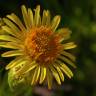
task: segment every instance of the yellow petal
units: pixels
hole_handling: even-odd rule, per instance
[[[71,76],[73,77],[73,72],[64,64],[59,64],[63,67],[61,68],[65,68],[63,69],[66,70],[70,75]]]
[[[46,68],[45,67],[41,67],[41,71],[40,80],[39,84],[40,82],[40,84],[43,83],[44,80],[46,76]]]
[[[46,12],[46,26],[49,27],[50,26],[51,18],[50,11],[48,9]]]
[[[0,56],[5,57],[10,57],[23,55],[25,54],[20,50],[15,50],[13,51],[9,51],[5,52]]]
[[[2,29],[4,28],[0,29],[0,35],[6,34],[5,30]],[[2,25],[2,27],[3,27],[3,26]]]
[[[53,31],[54,32],[57,28],[60,22],[61,17],[59,16],[55,16],[53,19],[51,26],[51,27]]]
[[[49,89],[53,88],[52,87],[52,82],[53,78],[52,80],[52,75],[49,70],[48,68],[46,70],[47,74],[46,74],[47,76],[48,88]]]
[[[53,65],[56,69],[57,70],[60,77],[63,82],[64,80],[64,76],[61,70],[58,65],[59,64],[54,63]]]
[[[33,85],[36,84],[39,78],[40,72],[40,66],[38,66],[35,70],[35,72],[34,72],[31,84]]]
[[[69,43],[63,44],[64,50],[75,48],[77,46],[73,43],[75,42],[71,42]]]
[[[33,13],[31,9],[29,7],[28,9],[28,15],[30,22],[30,27],[33,27],[34,26],[33,17]]]
[[[16,42],[17,43],[18,42],[22,42],[20,40],[8,35],[0,35],[0,40],[9,41]]]
[[[14,67],[22,62],[26,60],[26,57],[22,56],[24,57],[21,56],[16,57],[14,60],[13,60],[6,66],[6,70],[10,69]]]
[[[3,18],[4,22],[16,33],[16,32],[19,33],[20,31],[16,25],[8,19],[7,18]]]
[[[76,65],[69,59],[65,57],[60,55],[58,58],[59,58],[68,64],[75,68],[76,68]]]
[[[73,61],[77,60],[75,59],[77,58],[70,53],[65,51],[63,51],[60,53],[69,58]]]
[[[63,63],[59,60],[56,60],[56,62],[57,62],[59,67],[69,78],[73,77],[73,74],[71,70]]]
[[[22,66],[22,67],[17,73],[18,76],[22,74],[24,74],[34,69],[37,65],[35,61],[31,62],[28,62]]]
[[[54,77],[59,85],[61,85],[60,77],[59,76],[57,72],[52,65],[51,67],[50,65],[50,70],[51,70]]]
[[[43,12],[42,23],[43,27],[44,25],[45,27],[48,22],[48,11],[44,10]]]
[[[60,67],[63,72],[70,78],[71,78],[71,76],[64,68]]]
[[[15,49],[21,49],[22,47],[18,44],[11,42],[0,42],[0,47],[8,48]]]
[[[13,30],[11,30],[13,29],[7,26],[2,26],[2,28],[5,32],[14,36],[18,38],[19,38],[20,35],[18,31],[18,33]]]
[[[64,39],[65,40],[69,39],[72,32],[67,28],[63,28],[59,29],[56,31],[58,36],[59,35],[62,37],[60,41],[61,43]]]
[[[35,14],[34,21],[35,26],[38,26],[40,18],[40,6],[38,5],[35,10]]]
[[[39,20],[38,27],[42,26],[41,25],[41,17],[40,15]]]
[[[11,15],[7,15],[8,18],[18,25],[18,26],[21,30],[22,32],[26,32],[26,30],[20,19],[13,13]]]
[[[31,28],[30,27],[29,19],[27,10],[25,6],[23,4],[21,8],[22,12],[24,21],[27,29]]]

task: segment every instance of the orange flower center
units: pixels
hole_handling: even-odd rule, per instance
[[[26,36],[25,43],[26,53],[34,60],[35,58],[36,62],[38,62],[40,64],[45,64],[43,65],[47,64],[52,63],[53,60],[56,59],[56,58],[59,54],[61,48],[61,44],[59,42],[59,38],[60,40],[59,36],[53,34],[53,33],[50,28],[47,28],[42,26],[42,27],[37,28],[33,28],[29,31],[31,32],[28,32]]]

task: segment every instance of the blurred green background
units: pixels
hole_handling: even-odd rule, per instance
[[[34,88],[30,87],[32,86],[27,86],[21,85],[16,88],[13,91],[9,88],[7,80],[7,71],[4,69],[8,60],[0,57],[0,96],[96,96],[96,0],[0,0],[0,17],[4,17],[4,16],[13,12],[20,16],[21,18],[21,11],[20,6],[23,4],[34,9],[39,3],[41,6],[41,10],[45,9],[49,9],[51,12],[52,16],[54,16],[58,14],[60,14],[62,18],[61,20],[60,27],[67,27],[71,29],[72,31],[72,40],[75,41],[78,46],[77,48],[72,50],[72,51],[76,56],[77,59],[76,62],[77,69],[72,69],[74,72],[74,77],[70,80],[67,78],[66,78],[64,83],[60,86],[54,85],[53,89],[51,90],[47,90],[47,88],[42,86],[37,86]],[[0,53],[3,53],[1,52],[5,49],[1,49]]]

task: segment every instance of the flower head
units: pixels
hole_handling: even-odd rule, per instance
[[[0,40],[3,40],[0,42],[0,46],[3,47],[13,49],[9,51],[2,54],[3,57],[11,57],[15,56],[16,58],[9,63],[6,67],[7,71],[8,69],[10,70],[9,74],[13,73],[12,74],[12,78],[13,76],[18,82],[23,80],[27,81],[32,85],[39,83],[40,84],[47,81],[48,86],[49,90],[52,86],[53,76],[59,85],[61,84],[61,81],[64,81],[64,77],[66,74],[69,78],[73,77],[73,74],[69,67],[67,67],[67,63],[68,64],[74,67],[75,67],[74,63],[73,62],[75,61],[75,57],[70,53],[66,50],[76,47],[76,45],[72,42],[64,43],[64,41],[70,38],[70,34],[71,34],[70,30],[68,28],[64,28],[58,29],[57,28],[60,22],[60,16],[58,15],[53,18],[53,20],[51,20],[50,12],[48,10],[44,10],[43,12],[43,16],[41,18],[40,13],[40,6],[37,6],[35,10],[35,11],[34,15],[33,12],[30,8],[26,9],[27,8],[23,5],[21,8],[23,16],[24,21],[24,25],[21,21],[13,12],[11,15],[7,15],[7,17],[3,19],[6,25],[2,27],[5,32],[7,32],[1,35],[0,36]]]

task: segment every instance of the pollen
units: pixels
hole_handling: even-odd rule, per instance
[[[46,65],[48,65],[46,64],[52,63],[53,60],[56,59],[56,58],[58,55],[60,51],[61,47],[60,43],[58,42],[59,40],[58,41],[59,37],[55,35],[54,35],[51,29],[52,28],[47,28],[42,26],[38,28],[32,28],[28,34],[26,35],[25,44],[26,53],[34,60],[34,59],[39,63],[37,64],[43,65],[41,64]]]

